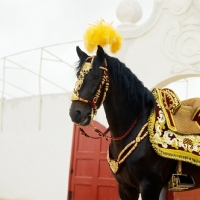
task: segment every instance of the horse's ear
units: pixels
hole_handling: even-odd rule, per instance
[[[103,48],[99,45],[98,46],[97,53],[96,54],[97,56],[100,60],[102,63],[104,61],[105,55]]]
[[[88,55],[79,48],[79,46],[76,47],[77,54],[80,60],[84,60],[88,57],[90,57]]]

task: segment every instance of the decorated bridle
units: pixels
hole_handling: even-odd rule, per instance
[[[102,72],[104,72],[100,82],[99,87],[96,92],[92,100],[88,100],[81,97],[80,98],[79,91],[83,83],[85,75],[89,73],[89,72],[92,68],[93,63],[95,56],[91,56],[93,57],[88,57],[85,61],[80,71],[77,82],[76,82],[75,86],[71,99],[73,101],[80,101],[86,103],[87,103],[92,107],[91,118],[92,120],[95,114],[96,116],[98,108],[102,105],[106,97],[106,94],[108,90],[109,85],[109,81],[107,65],[106,59],[105,58],[104,63],[105,67],[101,66],[98,68],[104,71]],[[105,85],[103,93],[103,96],[101,101],[99,107],[97,107],[97,103],[98,101],[104,85]],[[87,62],[90,58],[91,60],[91,62]]]
[[[121,35],[112,27],[112,24],[108,24],[102,19],[95,24],[90,26],[86,31],[84,35],[84,41],[85,47],[88,52],[93,52],[99,44],[102,48],[103,47],[107,45],[110,45],[110,49],[112,53],[116,53],[121,47],[122,39]],[[106,97],[106,94],[108,90],[109,85],[109,81],[107,63],[106,59],[104,59],[104,63],[102,64],[105,66],[100,66],[99,69],[103,70],[103,75],[97,91],[92,100],[88,100],[84,98],[80,97],[79,92],[83,83],[85,75],[88,74],[92,67],[95,56],[91,56],[93,57],[88,57],[83,64],[83,65],[80,71],[71,99],[73,101],[80,101],[86,103],[87,103],[92,107],[91,118],[92,120],[95,114],[96,115],[98,109],[103,103]],[[103,92],[102,100],[101,101],[98,107],[97,108],[97,103],[102,92]],[[91,59],[91,62],[88,62],[89,59]],[[103,90],[104,87],[104,92]]]

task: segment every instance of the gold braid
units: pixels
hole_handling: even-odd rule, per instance
[[[117,160],[111,159],[109,155],[109,150],[108,148],[107,155],[107,160],[110,166],[111,170],[116,174],[119,169],[119,167],[127,158],[136,148],[141,141],[148,135],[148,131],[147,131],[142,135],[143,132],[146,127],[147,127],[148,123],[146,123],[142,128],[138,134],[135,140],[134,140],[124,147],[124,148],[120,153],[118,156]],[[132,145],[132,147],[125,155],[125,153]]]

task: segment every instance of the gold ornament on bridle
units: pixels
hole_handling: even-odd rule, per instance
[[[108,72],[107,67],[107,63],[105,59],[104,62],[105,67],[101,66],[99,68],[104,71],[99,87],[97,90],[95,95],[94,96],[92,101],[90,100],[85,99],[79,96],[79,90],[80,90],[84,80],[85,75],[89,73],[89,72],[92,68],[93,60],[94,60],[94,56],[92,57],[88,57],[82,67],[80,71],[80,73],[76,83],[75,86],[71,99],[73,101],[79,101],[90,104],[92,108],[91,117],[92,120],[95,114],[96,115],[98,109],[96,104],[100,96],[102,88],[105,84],[103,96],[99,106],[100,107],[103,103],[106,97],[106,94],[108,90],[109,85]],[[91,58],[91,62],[86,62],[86,61]]]
[[[91,63],[87,62],[84,63],[80,72],[80,74],[75,84],[75,87],[72,95],[71,100],[76,100],[81,101],[87,103],[88,103],[88,100],[82,99],[84,98],[79,97],[79,91],[82,85],[85,75],[88,74],[92,67],[92,65],[94,57],[92,57],[92,59]]]

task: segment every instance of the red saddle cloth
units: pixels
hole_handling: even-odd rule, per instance
[[[162,89],[155,88],[152,92],[154,96],[156,103],[156,107],[152,112],[149,118],[148,123],[148,130],[150,137],[150,141],[157,154],[164,157],[173,159],[178,160],[189,162],[198,166],[200,166],[200,144],[199,111],[199,99],[191,99],[181,102],[175,93],[171,90],[166,88]]]
[[[177,95],[172,90],[167,88],[161,89],[155,88],[153,91],[154,95],[156,95],[156,98],[160,105],[161,106],[166,118],[167,124],[169,129],[178,133],[185,134],[200,134],[200,98],[193,98],[182,101],[180,101]]]

